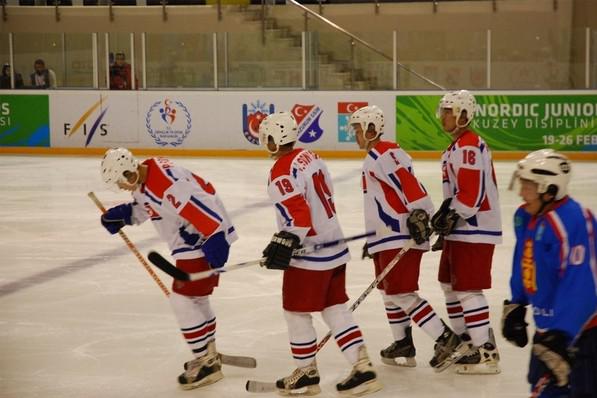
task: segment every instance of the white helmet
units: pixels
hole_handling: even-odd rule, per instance
[[[457,122],[463,111],[466,111],[468,122],[467,120],[467,125],[471,122],[474,117],[476,110],[476,100],[472,93],[467,90],[461,90],[457,91],[452,91],[445,94],[440,100],[437,111],[437,117],[440,118],[442,109],[452,109],[452,113],[456,118]],[[457,126],[461,128],[465,126]]]
[[[384,125],[384,116],[383,112],[379,107],[375,105],[370,106],[366,106],[361,108],[356,111],[350,116],[349,123],[350,127],[354,124],[359,124],[365,133],[368,129],[370,124],[373,124],[377,135],[369,140],[374,140],[378,137],[383,133]]]
[[[118,187],[118,182],[126,183],[127,181],[123,174],[127,171],[132,172],[137,172],[138,162],[129,150],[125,148],[112,148],[112,149],[107,150],[101,163],[101,173],[104,183],[113,188]]]
[[[538,194],[548,193],[554,195],[556,200],[560,200],[569,193],[567,189],[571,174],[571,164],[568,158],[562,154],[557,152],[552,149],[542,149],[530,153],[523,159],[518,162],[518,168],[514,175],[518,178],[532,181],[538,184]]]
[[[293,115],[289,112],[278,112],[269,115],[262,121],[259,127],[259,138],[260,144],[267,147],[268,137],[272,137],[274,142],[278,146],[288,144],[296,141],[298,137],[298,129],[296,121]]]

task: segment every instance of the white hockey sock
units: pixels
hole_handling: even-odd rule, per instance
[[[315,359],[317,344],[317,336],[312,321],[312,317],[310,313],[304,313],[284,311],[285,318],[287,323],[290,347],[293,358],[297,367],[302,368],[312,363]]]
[[[200,357],[206,354],[207,345],[209,341],[215,340],[216,326],[216,318],[211,308],[209,301],[209,296],[185,296],[172,292],[170,296],[170,300],[171,306],[179,324],[182,334],[193,353],[196,358]]]
[[[354,365],[358,360],[358,351],[360,346],[364,345],[362,334],[355,322],[352,314],[344,303],[325,308],[322,312],[323,319],[330,329],[340,349],[349,362]]]
[[[450,284],[441,283],[441,286],[444,292],[446,303],[447,310],[451,327],[456,334],[461,335],[467,331],[464,319],[461,303],[456,294],[452,289]]]
[[[395,341],[400,341],[406,337],[406,333],[405,331],[408,326],[410,326],[410,318],[402,308],[392,300],[392,296],[382,294],[382,296],[384,303],[386,314],[393,337]]]
[[[489,330],[490,326],[489,315],[489,310],[487,300],[481,291],[471,291],[467,292],[456,292],[463,308],[464,320],[466,325],[467,331],[471,338],[473,345],[480,346],[489,340]]]

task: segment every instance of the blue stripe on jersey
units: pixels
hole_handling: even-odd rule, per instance
[[[368,155],[372,157],[373,159],[377,160],[377,159],[379,156],[372,150],[368,152]]]
[[[400,224],[399,220],[392,217],[384,211],[379,201],[375,197],[375,201],[377,208],[378,216],[381,221],[393,231],[396,232],[400,232]]]
[[[489,231],[481,230],[469,231],[459,230],[455,230],[450,233],[452,235],[456,234],[465,235],[485,235],[498,236],[502,236],[502,232],[500,231]]]
[[[223,220],[217,213],[210,209],[193,196],[192,197],[191,195],[190,200],[211,216],[216,219],[220,222],[223,222]]]
[[[400,183],[396,177],[396,175],[392,173],[390,174],[388,174],[388,176],[397,187],[401,192],[402,190],[402,188]]]
[[[485,194],[485,173],[482,173],[481,188],[481,193],[480,191],[479,199],[476,204],[475,207],[479,207],[481,204],[484,198]]]
[[[292,224],[292,218],[290,218],[286,212],[286,211],[282,205],[278,203],[276,203],[275,206],[280,212],[282,216],[285,220],[286,221],[285,225],[287,226],[291,226]]]
[[[297,168],[293,168],[292,173],[293,176],[296,180],[297,176],[298,170]]]
[[[227,233],[230,234],[234,232],[235,230],[234,226],[232,226],[228,229]]]
[[[162,202],[153,195],[153,193],[151,193],[146,189],[145,188],[145,193],[146,197],[150,199],[152,201],[160,206],[162,205]]]
[[[178,181],[178,180],[173,174],[171,169],[166,169],[165,171],[167,175],[173,179],[174,181]]]
[[[345,255],[349,253],[349,252],[348,248],[345,248],[345,249],[338,253],[331,256],[323,257],[301,256],[296,256],[292,258],[303,260],[315,262],[325,262],[334,260]]]
[[[410,235],[397,235],[393,236],[390,236],[379,240],[374,242],[371,242],[367,243],[368,247],[373,247],[377,245],[392,241],[399,240],[408,240],[411,238]]]
[[[173,255],[185,252],[193,251],[198,250],[202,247],[203,243],[203,242],[199,245],[198,245],[191,247],[184,247],[178,248],[172,251],[171,254]]]

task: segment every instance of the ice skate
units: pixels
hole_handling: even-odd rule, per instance
[[[457,361],[466,354],[467,354],[470,348],[467,343],[462,341],[460,337],[444,324],[444,331],[437,340],[434,348],[435,352],[433,357],[429,363],[433,367],[435,372],[440,372],[446,369]]]
[[[499,365],[499,354],[492,329],[490,329],[489,334],[490,340],[479,347],[472,347],[472,350],[466,355],[456,362],[456,373],[461,374],[497,374],[501,372]],[[470,339],[467,334],[462,340]]]
[[[215,348],[215,344],[212,340],[207,347],[207,354],[184,364],[185,372],[179,376],[178,381],[181,388],[187,390],[214,383],[223,378],[223,375],[221,371],[221,360]]]
[[[354,366],[349,376],[335,386],[340,395],[345,396],[360,396],[375,392],[381,389],[382,385],[377,379],[376,373],[368,357],[365,346],[361,346],[359,349],[359,358],[357,362]]]
[[[291,375],[276,381],[276,387],[281,395],[290,396],[310,396],[318,394],[322,391],[319,386],[320,378],[315,360],[314,362],[305,367],[295,369],[295,370]]]
[[[411,367],[416,367],[416,362],[415,357],[416,353],[416,349],[413,343],[412,336],[412,327],[406,327],[406,337],[398,341],[394,341],[391,345],[380,352],[381,359],[384,364],[396,366]]]

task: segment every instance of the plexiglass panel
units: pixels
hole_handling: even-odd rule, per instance
[[[23,76],[25,87],[32,88],[57,88],[62,87],[66,80],[66,75],[64,45],[65,35],[56,33],[43,34],[37,33],[15,33],[13,36],[15,70],[20,71]],[[36,62],[38,63],[37,72],[34,72]]]
[[[139,88],[139,64],[135,62],[134,69],[131,61],[132,55],[135,51],[134,45],[131,41],[131,33],[108,33],[108,48],[109,82],[109,88],[113,90],[130,90]],[[106,65],[106,55],[104,52],[100,59],[100,63]],[[106,77],[104,76],[104,82]]]
[[[218,69],[219,87],[224,88],[302,88],[302,59],[301,38],[300,34],[294,34],[281,30],[267,31],[264,36],[261,32],[226,33],[218,34]]]
[[[174,33],[170,34],[160,33],[146,33],[146,58],[147,88],[214,88],[213,48],[213,33],[195,34]]]

